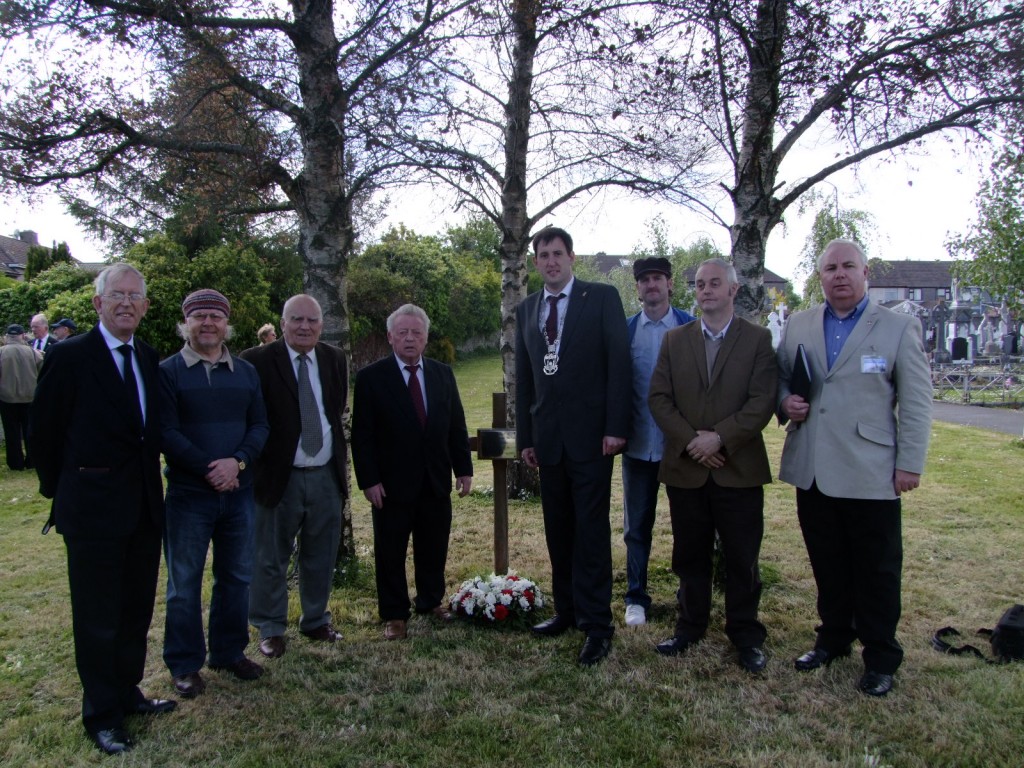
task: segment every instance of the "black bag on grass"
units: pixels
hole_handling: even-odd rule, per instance
[[[989,637],[995,660],[988,660],[979,649],[972,645],[952,646],[942,638],[949,636],[960,636],[959,632],[952,627],[946,627],[937,631],[932,638],[931,643],[936,650],[954,655],[961,655],[965,653],[972,653],[978,657],[991,663],[1006,663],[1017,660],[1024,660],[1024,605],[1017,604],[1006,610],[994,629],[979,629],[977,634]]]

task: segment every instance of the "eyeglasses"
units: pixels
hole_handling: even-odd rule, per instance
[[[226,316],[220,313],[207,313],[197,312],[189,315],[188,319],[192,320],[193,319],[201,323],[207,322],[208,321],[216,323],[222,322],[227,320]]]
[[[145,295],[137,292],[127,293],[120,291],[114,291],[103,295],[103,298],[111,300],[117,303],[123,303],[126,299],[133,303],[138,302],[144,299]]]

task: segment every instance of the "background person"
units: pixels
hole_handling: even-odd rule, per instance
[[[863,249],[854,241],[832,240],[817,259],[825,304],[789,316],[778,353],[780,422],[788,423],[779,478],[795,486],[798,516],[818,590],[819,624],[814,648],[794,661],[798,671],[814,670],[850,653],[853,639],[862,641],[864,672],[857,687],[868,696],[885,696],[904,655],[895,634],[901,610],[902,537],[900,494],[918,487],[929,444],[933,390],[917,319],[881,307],[867,297],[868,262]],[[791,393],[789,384],[801,344],[812,369],[809,398]]]
[[[51,325],[51,330],[52,334],[57,341],[62,341],[71,336],[77,333],[77,325],[69,318],[62,318],[55,323]]]
[[[0,417],[6,444],[6,463],[11,470],[20,471],[33,468],[29,447],[29,432],[30,408],[34,395],[39,371],[43,361],[42,353],[32,348],[25,340],[23,327],[13,323],[7,329],[0,351]]]
[[[266,323],[258,329],[257,335],[260,346],[265,345],[277,340],[277,335],[275,327],[272,323]]]
[[[46,353],[50,346],[56,343],[57,339],[49,333],[49,326],[47,318],[44,314],[36,314],[31,318],[30,325],[30,329],[33,336],[31,343],[32,348],[44,354]]]

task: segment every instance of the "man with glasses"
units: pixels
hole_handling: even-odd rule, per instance
[[[82,719],[87,732],[101,751],[114,755],[131,749],[134,743],[124,728],[125,716],[158,714],[173,711],[176,702],[146,698],[138,686],[143,676],[159,568],[163,505],[159,455],[160,431],[157,352],[134,335],[149,306],[143,276],[134,267],[120,262],[103,270],[97,278],[92,302],[100,322],[88,333],[54,346],[46,353],[31,414],[31,444],[42,496],[53,500],[51,516],[64,539],[67,556],[76,663],[83,690]]]
[[[244,681],[261,677],[263,669],[244,655],[249,639],[247,617],[252,566],[253,482],[251,464],[261,451],[269,432],[259,378],[251,364],[232,356],[224,342],[231,336],[229,300],[216,290],[202,289],[188,295],[182,305],[185,322],[178,327],[185,343],[181,351],[160,363],[163,448],[167,462],[165,549],[168,574],[164,656],[178,694],[193,699],[206,689],[200,670],[208,660],[202,618],[202,583],[208,549],[213,544],[213,587],[208,624],[210,669],[225,671]]]

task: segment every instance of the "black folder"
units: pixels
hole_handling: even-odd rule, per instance
[[[811,390],[812,372],[803,344],[799,344],[793,364],[789,384],[789,389],[792,394],[798,395],[808,402]]]

